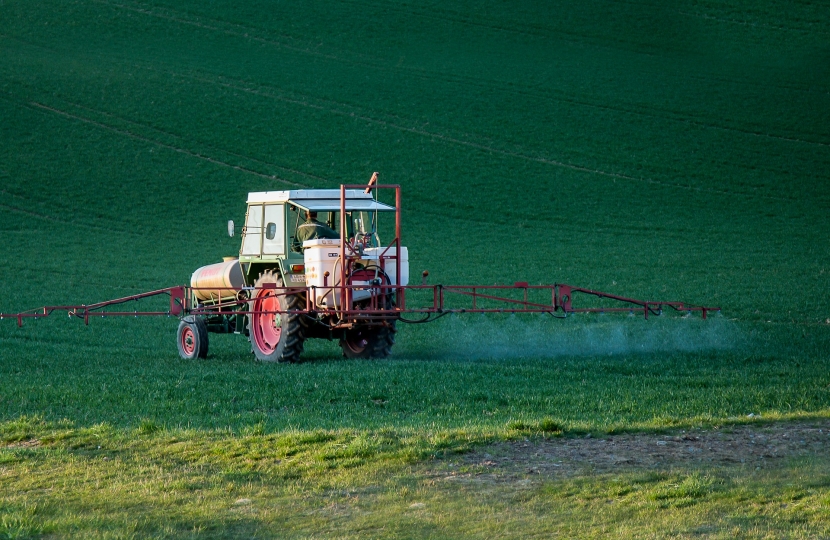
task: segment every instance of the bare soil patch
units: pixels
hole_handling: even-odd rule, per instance
[[[41,441],[37,439],[30,439],[28,440],[16,441],[10,442],[5,445],[5,448],[35,448],[41,446]]]
[[[622,472],[630,470],[740,466],[765,468],[787,459],[813,455],[827,455],[830,450],[830,420],[817,420],[808,422],[758,423],[707,429],[685,430],[668,434],[624,434],[599,437],[559,438],[498,443],[465,455],[462,459],[464,465],[473,466],[483,474],[490,472],[499,475],[536,475],[564,477],[594,473]]]

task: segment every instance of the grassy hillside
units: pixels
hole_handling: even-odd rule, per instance
[[[414,273],[428,268],[433,283],[563,282],[630,296],[724,306],[722,316],[708,320],[577,316],[564,321],[531,317],[458,317],[401,329],[392,361],[344,362],[335,343],[309,343],[304,365],[280,366],[254,364],[244,338],[214,336],[206,363],[182,363],[175,352],[175,319],[93,321],[89,327],[63,319],[0,323],[0,438],[0,474],[15,488],[0,497],[0,534],[180,535],[196,522],[200,497],[221,517],[203,533],[267,531],[283,518],[227,513],[225,481],[275,487],[288,500],[299,492],[315,507],[327,461],[346,486],[367,486],[393,468],[496,439],[727,424],[752,413],[769,418],[827,417],[830,412],[830,219],[830,22],[825,5],[798,1],[661,3],[657,2],[400,2],[352,0],[337,3],[117,1],[31,2],[3,0],[0,14],[0,313],[50,304],[91,302],[188,282],[192,270],[238,251],[238,239],[225,235],[226,219],[242,220],[247,192],[364,182],[373,171],[403,187],[404,235]],[[90,483],[74,499],[65,479],[79,462],[105,478],[100,445],[128,464],[113,503],[99,523],[66,517],[92,503]],[[133,460],[148,451],[160,468],[207,463],[204,488],[173,486],[185,510],[174,519],[157,498],[123,495],[154,474]],[[227,449],[246,437],[266,437],[261,459],[282,461],[290,472]],[[162,451],[170,437],[212,448],[215,461]],[[821,484],[802,533],[809,536],[827,513],[827,484]],[[158,528],[130,525],[132,503],[152,508]],[[57,479],[27,484],[25,469],[56,470]],[[336,521],[320,518],[293,532],[313,535]],[[785,468],[781,482],[801,485],[803,472]],[[768,515],[763,526],[779,532],[796,530]],[[402,487],[385,484],[375,495],[381,500]],[[57,500],[37,493],[48,485],[59,486]],[[506,534],[495,525],[465,535]],[[229,480],[241,468],[261,475]],[[268,454],[276,439],[287,450]]]

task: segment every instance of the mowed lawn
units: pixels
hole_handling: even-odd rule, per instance
[[[365,0],[310,4],[298,2],[42,1],[2,0],[0,16],[0,313],[10,313],[47,304],[88,303],[188,282],[194,269],[238,252],[238,240],[225,234],[226,220],[242,221],[248,191],[333,187],[367,180],[373,171],[403,188],[403,243],[409,247],[412,275],[429,270],[431,283],[567,283],[627,296],[723,307],[705,321],[672,313],[656,318],[612,314],[568,317],[456,315],[428,325],[402,325],[389,361],[345,361],[336,342],[308,341],[303,364],[258,365],[241,336],[212,335],[208,360],[185,363],[175,352],[176,318],[72,320],[0,321],[0,538],[251,537],[737,536],[818,537],[830,535],[830,448],[824,437],[830,412],[830,61],[828,6],[798,1],[660,3],[580,2],[400,2]],[[723,460],[674,461],[602,467],[577,458],[567,474],[550,473],[575,441],[626,437],[699,437],[743,431],[746,422],[759,433],[806,433],[804,445],[753,460],[736,450]]]

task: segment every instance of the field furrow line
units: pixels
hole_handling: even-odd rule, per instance
[[[65,103],[89,112],[100,115],[166,136],[182,142],[194,142],[207,148],[268,167],[276,168],[294,174],[325,182],[329,182],[329,179],[309,173],[257,158],[235,152],[224,148],[220,148],[196,139],[187,139],[178,134],[139,122],[105,111],[93,108],[62,98]],[[294,184],[301,187],[312,187],[306,185],[298,184]]]
[[[803,28],[791,27],[783,25],[775,25],[753,22],[750,21],[716,16],[700,13],[695,13],[682,11],[678,11],[677,13],[688,16],[724,23],[771,30],[794,32],[816,35],[830,35],[830,32],[820,30],[811,28]]]
[[[110,232],[115,232],[135,236],[141,236],[133,232],[125,230],[120,230],[112,226],[104,227],[91,225],[75,220],[68,220],[59,218],[54,216],[23,209],[15,206],[0,203],[0,207],[4,208],[13,212],[31,216],[58,223],[76,226],[80,226],[94,230]],[[25,197],[21,195],[4,190],[0,190],[0,194],[18,200],[37,205],[42,203],[30,197]],[[54,203],[50,203],[54,209]]]
[[[130,236],[144,238],[143,235],[127,230],[122,230],[112,227],[105,227],[93,225],[75,220],[69,220],[20,208],[10,205],[0,203],[0,207],[9,211],[64,225],[70,225],[74,227],[81,227],[92,230],[101,232],[105,232],[109,234],[116,233],[121,236]]]
[[[121,236],[129,236],[141,238],[145,237],[141,234],[131,230],[120,229],[113,226],[102,226],[94,225],[81,221],[64,219],[51,215],[40,213],[6,204],[0,203],[0,207],[13,212],[65,225],[71,225],[101,232],[105,232],[109,234],[116,233]],[[39,201],[24,197],[4,190],[0,190],[0,194],[31,203],[38,204],[43,204]],[[77,214],[74,210],[67,210],[68,213]],[[54,202],[50,202],[51,208],[55,208]],[[97,220],[101,220],[104,218],[98,217]]]
[[[368,114],[357,114],[332,108],[330,104],[343,105],[328,99],[328,106],[311,103],[306,100],[291,98],[224,81],[172,72],[176,75],[193,79],[271,98],[344,116],[350,116],[361,120],[390,128],[484,151],[586,173],[686,190],[731,196],[735,195],[774,200],[796,200],[779,196],[726,191],[662,181],[652,178],[636,176],[584,166],[547,157],[534,156],[525,152],[505,150],[490,144],[484,144],[467,140],[442,133],[405,125],[374,117]],[[204,154],[192,151],[177,145],[167,144],[152,138],[139,135],[128,130],[122,130],[109,125],[40,104],[36,104],[42,108],[78,120],[137,139],[142,140],[222,166],[266,178],[280,181],[293,186],[304,187],[308,186],[227,162]],[[229,152],[229,154],[246,159],[256,159]],[[297,174],[306,174],[296,170],[283,168]]]
[[[555,225],[557,231],[567,231],[573,233],[614,237],[624,236],[648,238],[654,237],[656,229],[650,225],[637,225],[635,220],[624,222],[613,220],[605,224],[599,219],[592,219],[588,221],[583,221],[572,219],[564,220],[551,219],[542,221]],[[659,234],[661,238],[687,239],[700,237],[700,229],[661,225],[659,229]],[[740,237],[745,232],[727,228],[707,228],[707,239],[733,240]],[[474,224],[478,226],[487,226],[493,224],[493,220],[486,216],[480,217],[475,214],[460,214],[452,217],[453,222]],[[428,209],[436,206],[437,201],[426,199],[419,199],[423,203],[419,213],[434,218],[436,222],[447,219],[446,213],[436,211]]]
[[[609,112],[614,112],[654,120],[680,123],[697,127],[716,130],[728,133],[732,133],[787,142],[791,142],[828,148],[830,143],[820,141],[791,137],[744,128],[732,127],[705,121],[691,117],[687,117],[673,111],[654,108],[649,108],[645,111],[627,107],[595,103],[570,97],[555,97],[546,93],[532,92],[520,89],[509,89],[506,85],[499,89],[506,93],[544,100],[551,100],[572,105]],[[486,89],[487,85],[483,81],[478,85]],[[808,135],[822,136],[823,134],[808,133]],[[648,111],[656,111],[662,114],[657,114]]]
[[[71,221],[65,220],[60,219],[55,217],[26,210],[9,205],[4,204],[0,203],[0,207],[13,212],[35,217],[46,220],[64,224],[68,224],[77,225],[77,223]]]
[[[206,77],[172,72],[178,76],[217,85],[292,104],[324,111],[332,114],[359,119],[365,122],[453,144],[523,160],[601,176],[696,192],[784,201],[793,201],[797,199],[762,194],[728,191],[662,181],[652,178],[631,175],[589,167],[560,160],[501,149],[494,146],[466,140],[440,133],[377,118],[364,114],[341,110],[337,108],[308,102],[307,100],[297,99],[250,87]],[[31,102],[32,106],[132,138],[146,142],[221,166],[261,177],[279,181],[297,187],[310,187],[305,185],[227,162],[175,145],[169,144],[78,115],[36,102]],[[229,152],[229,154],[256,161],[256,159]],[[299,171],[290,170],[299,174],[306,174]]]
[[[488,90],[496,90],[509,94],[543,100],[548,100],[603,111],[621,113],[642,118],[681,123],[707,129],[713,129],[729,133],[735,133],[750,136],[823,147],[830,147],[830,143],[819,141],[781,135],[745,128],[727,126],[690,117],[674,111],[637,105],[632,106],[601,104],[592,102],[565,95],[558,95],[548,92],[539,92],[520,87],[512,83],[492,82],[479,79],[468,78],[467,80],[459,80],[456,84],[465,84],[469,86],[475,86]],[[422,76],[426,79],[435,79],[453,83],[450,77],[443,78],[439,75],[433,77],[429,72],[424,72]],[[805,133],[809,135],[822,136],[825,134]],[[642,107],[646,110],[637,110]]]
[[[217,147],[195,139],[196,143],[203,145],[210,149],[265,166],[280,169],[286,172],[328,183],[329,179],[314,174],[246,155],[222,148]],[[75,107],[113,118],[126,123],[132,124],[181,141],[188,141],[183,137],[177,134],[144,124],[104,111],[85,106],[61,96],[61,100]],[[0,37],[12,39],[33,47],[57,54],[60,51],[38,44],[32,43],[14,36],[7,35],[0,33]],[[151,66],[131,62],[132,66],[156,72],[171,74],[177,76],[183,75],[172,71],[161,71]],[[293,183],[287,180],[279,179],[284,182],[299,187],[312,187],[299,183]],[[159,141],[151,139],[156,144],[164,144]],[[172,145],[172,149],[181,148]],[[136,134],[131,135],[135,137],[141,137]],[[252,174],[260,174],[254,170]],[[270,174],[263,177],[271,178]],[[15,100],[11,102],[18,104]]]
[[[241,85],[203,77],[191,76],[203,82],[221,85],[236,90],[274,99],[291,104],[325,111],[331,114],[357,119],[369,123],[446,142],[452,144],[532,162],[540,163],[576,171],[609,177],[692,191],[696,192],[784,201],[794,201],[798,199],[777,196],[713,189],[661,181],[655,179],[635,176],[588,167],[549,158],[534,156],[524,153],[510,151],[445,135],[440,133],[419,128],[407,126],[361,114],[346,111],[276,94]]]
[[[455,11],[435,6],[423,7],[411,4],[386,2],[384,10],[444,23],[448,21],[464,26],[533,37],[546,38],[554,37],[562,41],[583,44],[587,41],[598,47],[619,50],[614,44],[626,45],[625,51],[646,56],[655,56],[654,52],[643,52],[642,47],[649,44],[635,40],[625,40],[598,33],[590,34],[575,32],[567,28],[539,24],[538,21],[522,24],[512,24],[502,19],[483,17],[475,18],[473,13]],[[742,23],[749,26],[778,30],[806,33],[826,34],[826,32],[817,32],[807,29],[777,25],[756,24],[747,22],[670,9],[662,5],[633,2],[614,2],[614,3],[648,7],[656,11],[666,12],[682,16],[727,22]],[[365,7],[378,5],[378,3],[356,0],[343,0],[342,3]],[[687,47],[683,52],[695,52]],[[569,39],[562,39],[563,35],[569,36]],[[663,51],[671,50],[664,46]]]
[[[253,35],[250,33],[268,31],[255,27],[214,19],[215,23],[238,27],[241,31],[233,31],[187,19],[183,16],[176,17],[157,13],[151,10],[108,2],[104,0],[93,0],[98,3],[172,21],[280,47],[296,52],[334,61],[339,63],[371,68],[381,71],[397,73],[404,72],[428,81],[436,80],[456,84],[464,84],[478,87],[489,91],[496,90],[509,94],[559,102],[602,110],[619,112],[651,119],[659,119],[684,123],[690,125],[782,141],[826,147],[830,147],[830,143],[774,134],[746,128],[732,127],[681,116],[671,111],[650,108],[653,112],[647,112],[623,106],[601,105],[567,96],[558,96],[549,92],[540,92],[536,89],[513,82],[496,81],[455,74],[451,75],[409,66],[391,66],[376,59],[353,51],[347,52],[357,59],[351,60],[341,55],[326,54],[312,49],[288,45],[282,42]],[[806,133],[810,135],[822,136],[822,134]],[[801,89],[812,93],[813,89]],[[791,91],[794,87],[784,86]]]
[[[650,8],[656,10],[660,10],[684,16],[735,24],[752,27],[783,31],[806,33],[824,35],[829,33],[823,31],[800,27],[781,25],[772,25],[761,23],[754,23],[749,21],[725,17],[719,17],[703,13],[698,13],[674,9],[670,9],[669,5],[665,3],[656,3],[613,0],[606,2],[610,4],[626,4],[634,6]]]
[[[825,95],[830,91],[830,87],[825,88],[810,86],[801,86],[794,84],[786,84],[778,82],[764,81],[763,87],[793,92],[793,91],[805,94],[812,94]],[[705,83],[722,83],[753,88],[757,88],[759,84],[753,81],[748,81],[721,76],[709,75],[711,76],[702,76],[689,73],[684,75],[686,78]]]
[[[91,125],[125,136],[152,144],[205,161],[210,163],[242,172],[277,181],[297,187],[308,187],[303,185],[283,179],[274,175],[270,175],[244,167],[232,164],[179,147],[161,142],[148,137],[143,136],[77,115],[73,114],[36,102],[30,102],[30,106]]]
[[[363,54],[352,51],[347,52],[360,60],[350,61],[338,55],[325,53],[307,48],[291,46],[275,40],[252,35],[251,32],[270,32],[265,28],[196,15],[209,20],[216,24],[231,26],[239,29],[243,33],[233,32],[234,35],[286,48],[298,52],[310,54],[344,63],[351,63],[355,65],[380,69],[388,68],[387,64],[377,62],[376,57]],[[147,9],[132,7],[122,4],[115,4],[102,0],[95,0],[96,2],[112,6],[121,7],[152,16],[159,16],[173,21],[196,25],[206,29],[222,32],[227,31],[217,26],[209,26],[186,19],[187,14],[169,8],[165,10],[181,15],[178,17],[164,16]],[[771,87],[808,92],[817,92],[824,93],[824,90],[816,90],[806,87],[765,83]],[[396,66],[392,68],[400,71],[419,72],[429,74],[434,72],[403,66]],[[452,20],[464,24],[477,24],[468,18],[464,18],[459,14],[458,18]],[[727,80],[735,84],[751,86],[755,83],[736,80]],[[511,30],[497,25],[488,25],[484,24],[479,26],[502,30]],[[357,5],[372,5],[374,4],[352,0],[348,2]],[[584,39],[565,40],[584,46]],[[281,34],[284,38],[293,40],[300,39],[289,35]],[[430,17],[439,20],[444,20],[424,13],[419,16]],[[488,81],[477,78],[470,79],[486,83],[496,81]],[[548,33],[535,33],[534,35],[550,37]],[[525,29],[512,29],[517,32],[527,34]],[[582,38],[590,37],[582,34],[572,34],[577,37]],[[405,10],[391,8],[401,13],[410,13]],[[633,2],[627,2],[634,5],[652,5]],[[631,51],[640,54],[654,56],[640,51]],[[468,78],[463,76],[455,76],[462,80]],[[673,11],[679,14],[694,15],[681,12]],[[560,32],[560,30],[548,29],[552,32]],[[545,94],[544,98],[556,98]],[[454,82],[452,78],[445,79]],[[530,91],[533,87],[527,86]]]
[[[462,13],[433,5],[425,8],[414,4],[402,2],[384,2],[384,11],[392,11],[409,16],[413,16],[434,21],[457,23],[461,25],[521,35],[539,37],[549,37],[553,33],[559,32],[559,29],[548,27],[533,23],[522,26],[512,26],[505,23],[507,21],[481,17],[474,18],[472,13]],[[376,6],[381,2],[370,2],[355,0],[341,0],[341,3],[356,6]]]
[[[596,103],[564,94],[542,91],[512,82],[494,81],[460,75],[448,75],[416,68],[392,68],[378,67],[378,69],[405,71],[418,76],[425,80],[436,80],[454,84],[478,87],[488,91],[496,90],[508,94],[547,101],[551,101],[609,112],[617,112],[637,117],[675,122],[731,133],[824,147],[830,147],[830,142],[825,142],[781,135],[746,128],[727,126],[684,115],[680,112],[633,104],[613,105]],[[698,77],[698,80],[711,82],[712,78]],[[803,134],[821,137],[826,134],[808,133]],[[780,86],[788,90],[795,89],[789,86]],[[817,92],[812,89],[801,89],[808,92]],[[737,83],[738,81],[728,80],[728,82]]]
[[[137,13],[195,27],[210,31],[219,32],[230,36],[239,37],[261,43],[272,45],[289,50],[322,58],[333,60],[340,60],[337,56],[323,53],[306,48],[289,45],[283,42],[254,35],[250,35],[248,32],[231,30],[214,26],[182,17],[182,13],[169,9],[165,10],[181,15],[178,17],[159,13],[153,10],[121,4],[109,2],[105,0],[92,0],[97,3],[130,11]],[[238,26],[242,29],[247,29],[244,26],[219,20],[214,20],[214,22],[227,25]],[[255,28],[247,28],[251,29],[260,30]],[[293,38],[285,35],[289,39]]]
[[[454,84],[476,86],[490,91],[497,89],[505,93],[542,100],[549,100],[607,112],[616,112],[648,119],[675,122],[702,128],[756,137],[828,148],[830,143],[780,135],[750,129],[726,126],[710,122],[706,122],[692,117],[685,117],[669,110],[651,109],[651,111],[658,111],[663,114],[657,114],[623,106],[603,105],[566,96],[556,96],[546,92],[535,92],[520,88],[514,88],[512,83],[505,83],[495,82],[491,84],[487,81],[480,79],[466,78],[459,76],[444,76],[431,72],[424,71],[420,74],[424,80],[440,80]],[[317,100],[331,103],[341,106],[353,106],[353,105],[324,98],[312,97]],[[259,86],[284,91],[278,87],[257,83]],[[407,120],[397,115],[390,115],[403,120]],[[821,134],[808,133],[812,135],[821,136]],[[227,77],[220,76],[232,80]]]

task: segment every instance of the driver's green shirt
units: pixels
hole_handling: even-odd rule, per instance
[[[316,220],[308,220],[299,226],[295,235],[297,247],[302,248],[303,241],[322,238],[331,239],[340,239],[340,234],[326,225]]]

